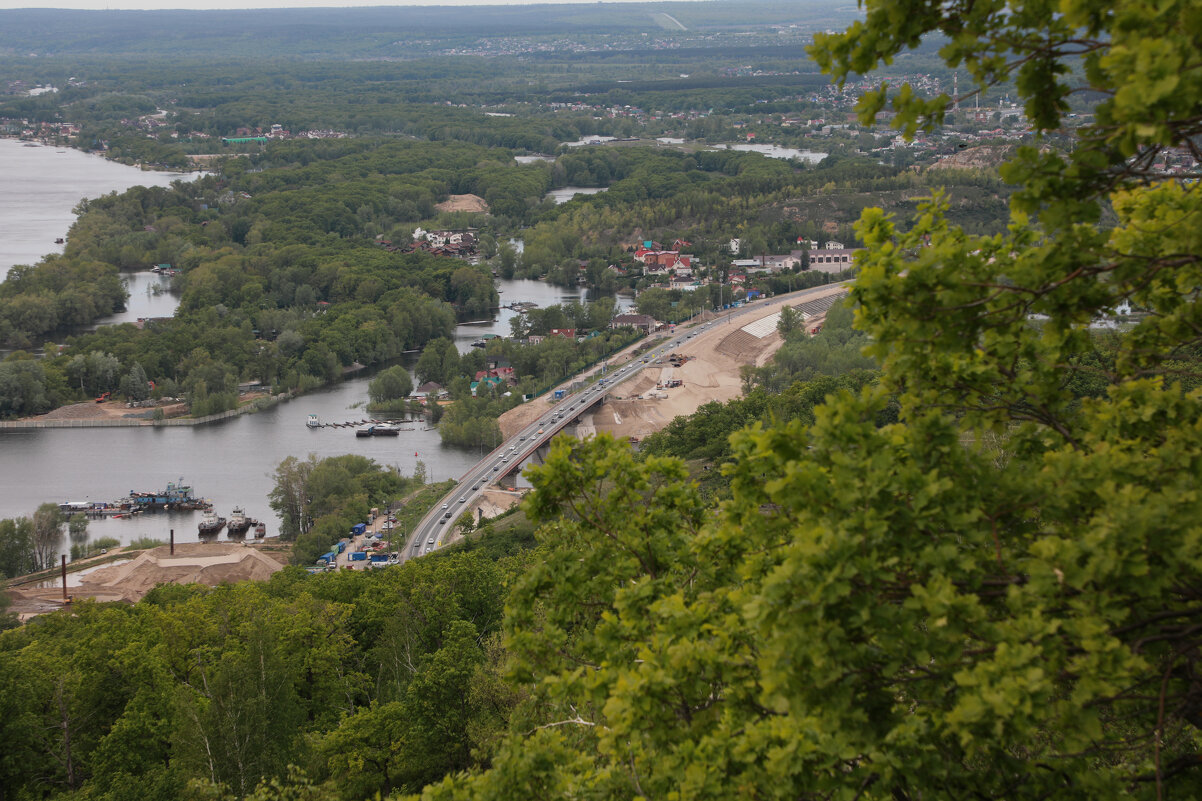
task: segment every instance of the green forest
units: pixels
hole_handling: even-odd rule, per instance
[[[854,236],[849,225],[869,198],[901,189],[892,208],[901,213],[917,208],[919,194],[947,186],[975,230],[994,230],[1006,194],[998,180],[971,173],[923,177],[865,161],[831,161],[809,169],[756,154],[727,151],[691,154],[645,148],[567,154],[552,165],[515,163],[509,150],[464,143],[356,139],[307,143],[281,142],[226,164],[221,173],[159,189],[139,188],[81,203],[64,252],[27,267],[14,267],[0,287],[0,339],[19,350],[0,363],[0,414],[26,416],[114,391],[130,398],[129,387],[153,382],[155,397],[186,397],[197,416],[234,408],[238,382],[256,381],[277,391],[303,391],[338,379],[347,367],[383,365],[450,333],[456,322],[489,316],[499,303],[487,261],[478,265],[425,253],[390,249],[387,244],[409,242],[417,226],[475,227],[487,243],[521,232],[526,246],[519,259],[507,247],[495,250],[491,261],[501,276],[534,277],[606,291],[645,287],[637,273],[623,279],[607,265],[634,266],[629,249],[637,236],[691,240],[700,261],[723,278],[724,246],[734,232],[770,252],[793,248],[798,237],[817,237],[837,219],[836,234]],[[175,317],[73,335],[68,332],[124,305],[121,271],[162,264],[176,268],[181,301]],[[559,168],[608,186],[607,192],[557,206],[542,200]],[[463,192],[486,198],[491,214],[438,213],[434,204]],[[57,338],[41,360],[21,349]],[[808,285],[803,275],[796,282],[771,279],[772,291]],[[842,209],[822,207],[835,197],[858,198]],[[697,310],[716,300],[695,295]],[[546,367],[527,373],[549,381]],[[973,196],[990,198],[982,205],[968,203]]]
[[[715,242],[739,227],[769,247],[803,234],[812,217],[782,227],[788,209],[832,204],[859,218],[847,238],[863,246],[850,299],[813,338],[785,314],[774,365],[744,371],[744,397],[674,422],[637,452],[609,438],[556,439],[522,506],[456,546],[381,572],[314,575],[292,566],[262,584],[159,587],[137,605],[82,603],[0,634],[0,799],[248,799],[482,801],[493,799],[969,799],[1194,798],[1202,794],[1199,606],[1202,602],[1202,390],[1199,386],[1202,204],[1194,177],[1168,174],[1165,159],[1193,147],[1202,117],[1201,34],[1191,0],[994,3],[867,2],[861,20],[816,37],[811,56],[837,83],[903,59],[923,37],[940,37],[939,57],[979,86],[1012,86],[1036,130],[1058,138],[1077,94],[1101,98],[1069,148],[1018,147],[996,177],[951,174],[947,192],[929,174],[844,158],[811,167],[742,154],[719,158],[637,147],[521,166],[492,142],[351,140],[322,147],[270,146],[198,181],[88,203],[64,255],[20,271],[0,293],[9,339],[85,278],[103,286],[126,256],[181,264],[182,313],[159,330],[114,329],[68,340],[59,356],[6,359],[0,386],[30,387],[36,399],[80,397],[131,369],[211,393],[248,374],[295,388],[331,379],[352,360],[382,364],[395,349],[426,346],[426,371],[451,370],[444,339],[464,308],[489,303],[487,267],[389,251],[376,243],[430,218],[427,204],[471,186],[509,198],[537,270],[614,257],[628,235]],[[382,498],[420,507],[424,482],[356,457],[296,459],[280,464],[273,499],[299,549],[317,553]],[[863,93],[856,110],[866,125],[888,104],[897,128],[913,136],[940,127],[949,99],[882,88]],[[538,198],[569,165],[610,189],[554,208]]]

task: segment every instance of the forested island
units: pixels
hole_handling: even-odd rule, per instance
[[[518,318],[512,339],[461,357],[448,342],[454,324],[497,306],[493,272],[638,294],[642,308],[670,318],[724,300],[720,286],[779,293],[804,280],[831,280],[806,255],[834,241],[857,250],[850,304],[832,309],[819,332],[782,313],[774,362],[744,372],[744,396],[676,420],[635,449],[611,438],[556,439],[522,507],[480,525],[463,543],[382,571],[313,574],[293,565],[262,584],[159,586],[138,604],[83,602],[0,633],[0,799],[499,799],[522,798],[1158,799],[1199,795],[1199,484],[1202,462],[1199,330],[1198,37],[1192,3],[1029,3],[1022,7],[871,2],[855,22],[822,6],[702,3],[488,13],[438,36],[437,11],[414,11],[410,49],[396,46],[389,11],[362,11],[370,32],[321,11],[291,30],[260,11],[225,17],[162,63],[165,27],[207,16],[108,17],[87,36],[40,27],[60,12],[0,12],[0,67],[20,83],[0,105],[14,136],[49,137],[139,161],[182,166],[201,155],[210,175],[163,190],[137,190],[84,203],[63,254],[12,271],[0,288],[0,335],[19,350],[0,361],[0,413],[23,416],[100,392],[178,392],[203,409],[228,407],[243,380],[304,392],[358,364],[387,368],[406,350],[422,350],[415,371],[456,389],[446,421],[472,443],[509,401],[464,394],[467,374],[492,355],[524,371],[529,389],[627,340],[536,351],[529,334],[568,323],[601,332],[611,302],[543,310]],[[361,457],[309,458],[280,464],[273,503],[296,506],[286,535],[304,563],[377,505],[435,503],[437,489]],[[45,340],[123,303],[120,269],[161,264],[177,269],[181,304],[173,319]],[[688,252],[700,267],[689,290],[635,267],[636,255]],[[746,142],[755,139],[828,153],[818,164],[712,147]],[[221,53],[238,61],[187,71],[191,52],[238,28]],[[418,231],[472,232],[478,251],[469,255],[415,237]],[[10,544],[28,527],[0,520],[0,565],[10,574]],[[545,193],[566,185],[606,190],[556,205]],[[404,380],[383,370],[377,400],[394,400]],[[438,206],[474,194],[488,211]],[[754,270],[798,250],[789,268]],[[274,32],[256,55],[252,35]]]

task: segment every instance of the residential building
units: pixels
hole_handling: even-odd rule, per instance
[[[648,315],[638,314],[622,314],[616,316],[611,320],[610,327],[612,329],[623,327],[631,327],[638,328],[649,334],[656,330],[657,324],[654,318]]]

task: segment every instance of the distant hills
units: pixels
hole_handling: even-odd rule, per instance
[[[512,37],[578,36],[596,34],[640,36],[734,34],[777,24],[820,29],[845,25],[855,14],[855,7],[827,2],[747,2],[724,0],[714,2],[556,4],[461,7],[389,7],[221,10],[94,11],[39,9],[0,10],[0,56],[115,55],[164,55],[220,57],[367,58],[399,57],[437,51],[448,43]],[[686,29],[665,30],[665,12]]]

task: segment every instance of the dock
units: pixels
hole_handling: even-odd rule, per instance
[[[372,425],[380,425],[389,421],[373,419],[357,420],[333,423],[319,422],[315,424],[308,424],[308,428],[332,428],[336,429],[355,428]],[[411,430],[417,430],[413,424],[407,425],[402,424],[397,426],[398,430],[406,431]],[[402,423],[412,423],[415,421],[402,421]]]

